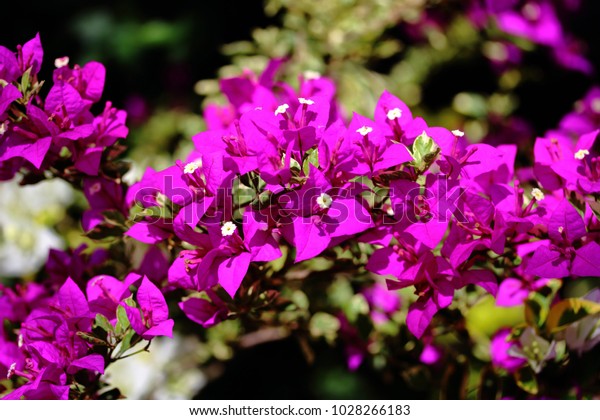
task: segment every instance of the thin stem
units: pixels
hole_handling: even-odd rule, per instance
[[[147,352],[149,349],[151,342],[149,341],[146,346],[142,349],[126,355],[122,356],[118,356],[117,358],[111,360],[114,361],[112,362],[128,358],[129,357],[136,355],[143,352]]]

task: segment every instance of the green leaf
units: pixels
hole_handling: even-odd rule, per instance
[[[527,323],[538,328],[542,328],[546,322],[550,311],[550,307],[557,293],[562,285],[561,281],[557,279],[554,279],[549,281],[547,285],[529,296],[525,303],[525,318]]]
[[[566,359],[567,355],[568,355],[567,346],[565,341],[557,341],[555,347],[555,361],[559,362],[565,359]]]
[[[525,300],[525,317],[527,324],[539,327],[543,325],[547,310],[545,310],[538,300]]]
[[[311,165],[317,168],[319,167],[319,159],[318,150],[319,149],[315,148],[310,150],[306,153],[306,156],[303,162],[303,171],[305,175],[309,175],[310,171],[310,167]]]
[[[134,216],[139,217],[151,216],[163,218],[172,218],[172,214],[170,209],[166,206],[153,206],[144,209]]]
[[[467,329],[471,337],[477,342],[487,345],[492,336],[501,328],[506,327],[512,327],[524,322],[524,311],[523,306],[505,307],[496,306],[494,298],[490,295],[486,295],[477,301],[464,315]]]
[[[31,67],[29,67],[23,74],[21,79],[20,90],[24,96],[27,92],[30,86],[30,82],[31,78],[30,73],[31,75]]]
[[[272,198],[271,198],[273,194],[270,190],[266,190],[261,192],[260,193],[256,199],[252,203],[253,206],[259,206],[257,207],[262,208],[266,207],[272,203]]]
[[[295,303],[297,307],[303,310],[308,310],[310,302],[309,302],[308,298],[304,292],[300,290],[296,290],[292,293],[291,300],[291,301]]]
[[[135,301],[132,296],[129,296],[129,297],[123,300],[123,304],[124,303],[131,307],[136,308],[137,306],[137,305]]]
[[[119,211],[113,210],[106,210],[102,212],[104,220],[99,224],[85,234],[88,238],[96,240],[105,239],[111,237],[122,237],[124,232],[128,229],[125,223],[125,217]]]
[[[318,148],[314,148],[308,152],[308,161],[314,166],[318,168],[319,166],[319,153]]]
[[[529,367],[525,367],[515,372],[515,378],[518,386],[522,389],[530,394],[536,395],[539,390],[537,380],[533,371]]]
[[[135,333],[132,328],[123,338],[121,342],[120,343],[119,350],[116,357],[120,357],[128,350],[132,347],[132,340],[136,333]]]
[[[115,331],[114,328],[107,318],[103,315],[101,314],[97,314],[95,318],[95,326],[100,328],[108,333],[113,333],[113,335]]]
[[[79,331],[75,334],[82,339],[94,345],[103,346],[109,347],[109,344],[105,341],[94,336],[94,335]]]
[[[119,305],[117,309],[117,316],[116,333],[119,337],[120,336],[130,327],[130,323],[127,316],[125,309],[121,306]]]
[[[560,301],[551,308],[547,319],[546,329],[550,332],[556,332],[565,328],[569,325],[589,315],[600,313],[600,303],[576,298],[571,298]]]
[[[327,295],[331,304],[336,307],[342,308],[353,298],[354,292],[350,283],[346,279],[342,278],[336,279],[327,290]]]
[[[600,219],[600,202],[596,201],[591,201],[587,203],[593,211],[594,214],[599,221]]]
[[[72,151],[71,153],[70,149],[65,146],[63,146],[60,151],[58,155],[62,158],[70,158],[72,155]]]
[[[435,160],[440,150],[439,146],[435,142],[435,141],[424,132],[416,138],[412,146],[412,155],[414,160],[411,164],[421,172],[424,172]]]
[[[313,315],[310,321],[309,326],[309,330],[312,336],[317,338],[322,337],[326,339],[329,343],[333,343],[337,336],[337,333],[340,327],[340,322],[337,317],[327,313],[322,312],[318,312]]]
[[[116,226],[126,228],[125,223],[125,218],[121,212],[116,210],[106,210],[102,212],[104,219],[104,223],[111,227]]]
[[[307,176],[310,175],[310,163],[307,158],[303,162],[302,168],[302,172]]]
[[[301,169],[300,163],[297,160],[292,157],[291,159],[290,157],[290,169],[297,169],[299,172]],[[285,163],[286,158],[285,153],[283,153],[282,158],[282,165],[286,164]]]
[[[367,315],[369,312],[369,305],[365,297],[361,294],[356,294],[350,299],[344,307],[344,312],[349,321],[353,323],[358,319],[359,315]]]

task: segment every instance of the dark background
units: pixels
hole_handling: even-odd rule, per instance
[[[188,0],[184,1],[164,2],[161,8],[148,7],[149,2],[126,0],[95,2],[66,0],[68,1],[36,1],[14,2],[2,5],[4,18],[0,43],[11,50],[40,33],[45,55],[41,78],[48,80],[54,67],[52,62],[56,57],[69,56],[71,64],[97,60],[107,67],[107,78],[104,96],[121,108],[130,96],[140,96],[152,105],[173,106],[199,104],[199,100],[193,92],[193,84],[200,79],[215,78],[217,69],[227,63],[227,59],[220,54],[219,49],[223,44],[242,39],[250,39],[252,28],[266,26],[270,21],[263,13],[261,0],[237,2]]]

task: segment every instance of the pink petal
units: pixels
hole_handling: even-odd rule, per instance
[[[130,227],[124,235],[129,236],[141,242],[149,244],[155,244],[162,241],[166,239],[170,236],[170,232],[167,231],[153,224],[141,221],[135,224]]]
[[[234,297],[242,282],[248,270],[251,258],[251,254],[247,252],[244,252],[238,255],[230,257],[219,264],[218,269],[219,284],[223,287],[232,298]]]
[[[78,369],[84,369],[89,370],[93,372],[98,372],[104,374],[105,363],[104,359],[101,355],[97,354],[92,354],[78,359],[72,362],[67,371],[71,374],[75,373]]]

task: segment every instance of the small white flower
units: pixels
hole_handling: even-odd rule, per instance
[[[233,222],[227,221],[229,222],[225,222],[221,228],[221,232],[223,237],[225,237],[233,235],[237,228],[235,224]]]
[[[289,105],[287,104],[283,104],[279,106],[278,106],[274,113],[275,117],[276,116],[280,114],[284,114],[289,107]]]
[[[531,193],[534,198],[538,201],[540,201],[544,199],[545,197],[544,193],[539,189],[534,187]]]
[[[0,136],[6,134],[4,133],[8,130],[7,129],[6,123],[2,123],[1,125],[0,123]]]
[[[387,118],[390,120],[398,119],[401,118],[402,114],[402,113],[401,109],[397,108],[396,108],[389,110],[387,113]]]
[[[12,363],[9,368],[7,375],[7,379],[10,379],[14,374],[16,370],[16,363]]]
[[[362,136],[366,136],[367,135],[373,131],[373,128],[368,126],[363,126],[356,130],[357,134],[358,133],[362,135]]]
[[[332,202],[333,201],[331,196],[325,193],[321,193],[317,198],[316,201],[318,205],[321,209],[327,209],[331,206]]]
[[[23,340],[24,340],[22,335],[21,333],[18,337],[18,346],[20,349],[23,345]]]
[[[452,130],[452,134],[457,137],[462,137],[464,136],[464,132],[460,130]]]
[[[575,159],[582,160],[586,157],[585,156],[589,155],[589,150],[585,149],[579,149],[574,155]]]
[[[299,103],[305,105],[313,105],[314,103],[314,101],[310,99],[300,98],[298,98]]]
[[[187,174],[192,174],[198,169],[202,167],[202,161],[199,159],[197,160],[189,163],[185,165],[184,169],[184,173]]]
[[[558,231],[561,235],[564,231],[564,227],[563,226],[559,226],[558,229]]]
[[[391,206],[387,208],[386,212],[388,216],[394,216],[395,214],[395,213],[392,207]]]
[[[321,78],[321,74],[319,72],[311,70],[308,70],[303,73],[303,75],[305,80],[313,80]]]
[[[69,57],[65,56],[66,57],[56,58],[54,62],[56,68],[61,68],[67,66],[69,63]]]

